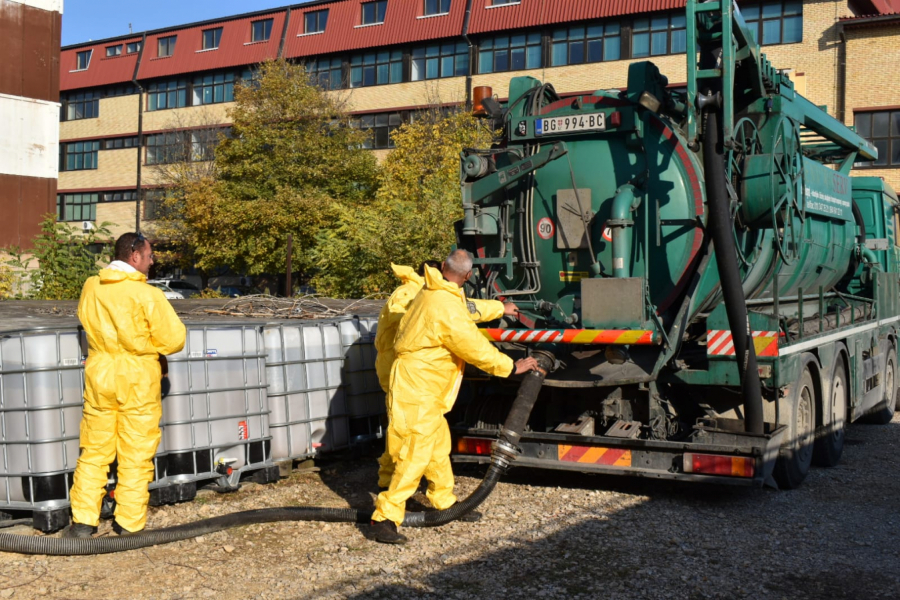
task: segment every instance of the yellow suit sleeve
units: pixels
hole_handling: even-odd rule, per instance
[[[490,374],[501,377],[507,377],[511,375],[514,369],[514,363],[512,359],[498,350],[480,332],[474,322],[458,310],[447,310],[443,339],[445,347],[458,357],[470,364]]]
[[[502,302],[495,300],[471,299],[467,299],[467,303],[472,303],[475,308],[475,313],[469,308],[469,313],[472,320],[477,323],[482,323],[496,320],[503,317],[505,308]]]
[[[146,313],[150,330],[151,341],[159,354],[168,355],[178,352],[184,347],[186,336],[186,328],[178,317],[171,304],[164,296],[161,291],[154,288],[146,306]]]

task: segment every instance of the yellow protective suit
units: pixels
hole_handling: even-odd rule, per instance
[[[394,346],[399,325],[409,305],[424,286],[425,280],[410,267],[391,264],[394,275],[403,282],[392,294],[379,313],[376,337],[374,342],[377,353],[375,366],[380,385],[386,394],[389,390],[390,373],[395,357]],[[504,305],[501,301],[467,299],[467,307],[470,318],[476,322],[487,322],[501,318],[504,313]],[[394,471],[394,462],[387,447],[379,460],[379,474],[378,485],[382,488],[388,488]]]
[[[74,522],[97,527],[110,463],[118,459],[115,519],[128,532],[144,529],[149,498],[148,486],[153,476],[152,460],[160,440],[161,395],[160,390],[161,368],[158,356],[177,352],[184,347],[186,330],[162,291],[145,283],[146,277],[140,273],[104,269],[85,283],[78,307],[78,317],[87,334],[89,352],[85,366],[85,393],[80,435],[81,454],[78,460],[70,497]]]
[[[449,428],[443,415],[453,407],[462,379],[464,366],[467,362],[495,376],[508,377],[514,370],[513,360],[500,352],[481,335],[470,316],[463,290],[453,283],[446,281],[437,270],[426,267],[426,286],[410,305],[400,324],[395,349],[397,356],[392,366],[388,402],[390,421],[388,436],[388,450],[396,466],[388,490],[379,494],[372,519],[376,521],[391,520],[399,525],[403,521],[406,500],[414,494],[423,475],[429,480],[427,496],[435,509],[447,509],[457,501],[453,493],[454,480],[449,458],[451,447]]]

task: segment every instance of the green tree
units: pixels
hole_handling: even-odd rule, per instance
[[[88,278],[98,273],[100,262],[109,263],[112,259],[112,249],[107,243],[100,241],[110,239],[111,233],[109,227],[113,224],[104,222],[85,235],[68,224],[57,222],[55,213],[46,215],[41,224],[41,232],[35,237],[33,250],[28,255],[19,248],[6,249],[12,258],[6,263],[20,275],[19,287],[25,290],[19,294],[28,299],[54,300],[79,299],[83,285]]]
[[[233,130],[216,147],[213,168],[198,171],[186,163],[182,169],[166,168],[175,175],[168,181],[171,186],[155,229],[160,239],[170,235],[183,247],[191,247],[189,256],[199,268],[209,270],[225,265],[245,274],[283,273],[286,265],[286,245],[288,234],[293,235],[293,270],[307,272],[311,265],[310,257],[321,230],[335,223],[345,206],[356,206],[371,200],[378,185],[376,157],[361,147],[366,133],[351,128],[341,100],[312,84],[302,67],[280,60],[263,63],[249,84],[235,86],[235,106],[230,112]]]
[[[447,115],[433,109],[393,133],[395,148],[384,161],[375,202],[343,211],[336,227],[322,231],[315,253],[317,270],[312,283],[320,292],[338,297],[350,297],[390,291],[398,284],[389,267],[390,262],[415,266],[428,259],[444,259],[455,241],[453,224],[462,217],[459,177],[459,154],[464,147],[484,147],[490,144],[493,133],[468,113],[456,112]]]

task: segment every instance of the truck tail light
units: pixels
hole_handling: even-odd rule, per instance
[[[464,437],[458,439],[456,444],[457,454],[491,455],[493,440],[481,438],[470,438]]]
[[[609,114],[608,119],[608,125],[611,127],[620,127],[622,123],[622,112],[616,111]]]
[[[732,456],[692,453],[684,453],[684,472],[689,473],[752,478],[755,473],[755,459],[748,457]]]

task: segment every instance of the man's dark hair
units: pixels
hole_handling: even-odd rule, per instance
[[[425,260],[420,266],[417,272],[420,276],[424,276],[425,272],[425,266],[431,267],[440,271],[441,269],[441,265],[440,261],[430,260]]]
[[[147,241],[141,233],[129,232],[120,236],[115,243],[115,260],[127,262],[135,250],[141,250]],[[142,240],[145,243],[138,243]]]

